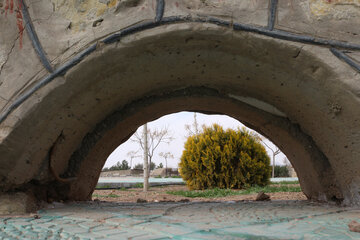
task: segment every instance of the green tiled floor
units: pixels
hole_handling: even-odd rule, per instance
[[[148,239],[360,239],[360,233],[350,232],[347,225],[353,220],[360,222],[360,210],[352,208],[340,208],[335,206],[314,204],[304,201],[274,201],[270,202],[219,202],[197,203],[147,203],[143,204],[127,203],[101,203],[95,202],[65,205],[60,204],[39,212],[38,219],[32,217],[0,218],[0,239]]]

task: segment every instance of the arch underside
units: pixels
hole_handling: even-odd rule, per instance
[[[41,89],[13,112],[14,116],[22,116],[12,130],[5,133],[0,144],[1,161],[4,168],[0,170],[1,186],[2,191],[30,191],[42,200],[85,200],[89,199],[108,155],[144,123],[170,113],[182,111],[194,111],[225,114],[235,118],[269,138],[286,154],[297,172],[303,190],[309,199],[326,201],[331,200],[354,204],[359,204],[359,162],[360,150],[359,129],[359,87],[354,87],[360,76],[351,73],[350,67],[338,64],[326,48],[282,41],[250,33],[229,31],[221,27],[205,23],[182,23],[171,26],[161,26],[132,35],[110,45],[102,46],[65,74]]]

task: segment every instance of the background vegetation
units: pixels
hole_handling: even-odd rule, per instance
[[[276,177],[290,177],[289,171],[287,166],[286,165],[282,166],[276,165],[274,171],[275,172],[274,175]]]
[[[225,188],[243,188],[256,185],[263,186],[269,184],[271,170],[270,163],[270,159],[266,152],[265,148],[260,144],[258,138],[244,128],[236,130],[229,129],[225,131],[221,126],[215,124],[210,127],[204,126],[200,133],[189,136],[185,144],[185,149],[182,155],[179,166],[179,170],[184,180],[190,189]]]

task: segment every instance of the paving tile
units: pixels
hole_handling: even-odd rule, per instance
[[[143,205],[118,203],[93,205],[83,204],[62,205],[58,208],[43,210],[38,213],[40,219],[28,218],[0,218],[0,239],[101,239],[211,239],[247,239],[251,238],[270,239],[360,239],[360,233],[350,232],[347,224],[354,220],[360,222],[360,210],[326,205],[322,205],[306,202],[287,201],[261,202],[245,202],[201,203],[183,204],[179,203],[165,204],[157,203]]]

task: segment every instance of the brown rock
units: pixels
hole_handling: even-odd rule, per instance
[[[259,192],[256,198],[256,201],[268,201],[270,200],[270,196],[266,194],[263,192]]]
[[[147,203],[147,200],[139,198],[138,198],[136,202],[139,203]]]
[[[350,231],[355,232],[359,232],[360,234],[360,223],[358,223],[358,222],[354,220],[355,221],[350,222],[348,225]]]

